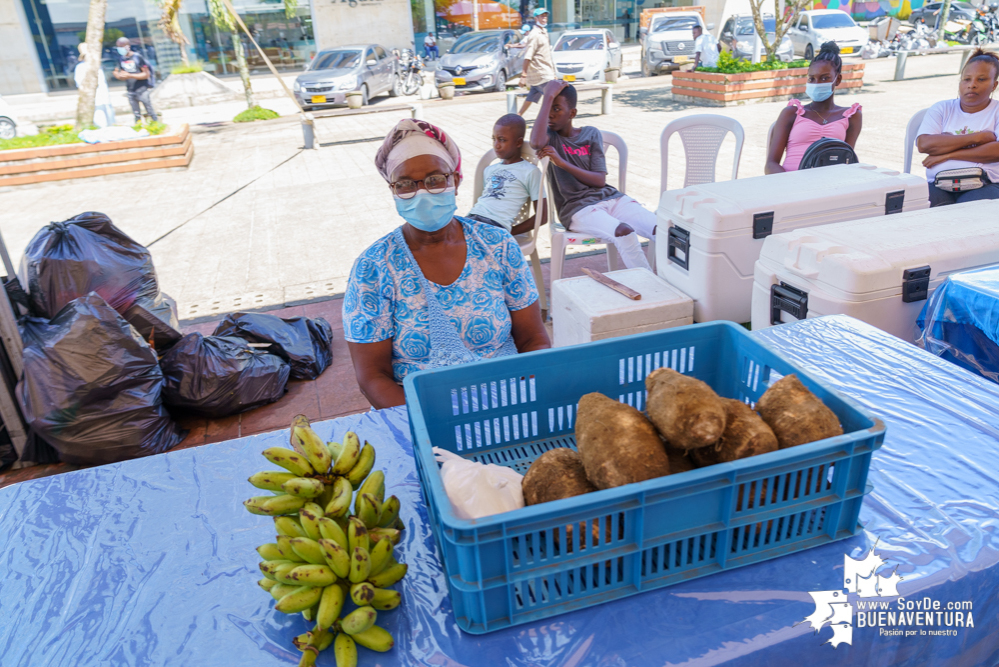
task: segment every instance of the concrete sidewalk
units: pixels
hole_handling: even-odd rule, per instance
[[[301,128],[295,118],[240,125],[195,128],[196,159],[187,170],[154,172],[4,190],[0,227],[16,263],[30,238],[45,224],[90,210],[104,211],[125,231],[152,250],[163,289],[178,300],[183,320],[198,320],[234,310],[299,304],[341,293],[353,261],[365,247],[400,224],[389,191],[373,167],[373,157],[383,137],[405,113],[387,113],[322,120],[319,124],[321,149],[303,152]],[[666,76],[616,88],[614,115],[599,117],[599,96],[595,92],[581,95],[578,121],[621,134],[630,148],[627,192],[653,210],[659,199],[660,167],[659,135],[669,121],[696,113],[722,113],[739,121],[747,131],[739,177],[762,175],[767,130],[786,103],[759,104],[722,110],[674,104]],[[911,80],[893,82],[893,60],[868,61],[863,92],[840,99],[840,104],[862,103],[864,126],[856,149],[863,162],[901,169],[905,125],[913,113],[941,99],[953,98],[957,93],[959,54],[915,58],[909,65]],[[473,203],[472,180],[477,159],[491,147],[491,124],[506,111],[503,95],[481,95],[452,103],[436,100],[424,102],[425,119],[446,128],[463,150],[466,182],[458,191],[459,213],[467,212]],[[669,147],[669,186],[674,189],[683,183],[683,148],[678,140]],[[718,180],[729,178],[733,148],[729,138],[718,160]],[[610,182],[616,183],[617,155],[610,153]],[[549,235],[543,231],[540,246],[542,256],[549,255]]]

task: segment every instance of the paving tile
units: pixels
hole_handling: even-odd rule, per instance
[[[240,424],[242,415],[238,414],[220,419],[208,421],[205,434],[205,444],[213,443],[241,437],[241,433]]]

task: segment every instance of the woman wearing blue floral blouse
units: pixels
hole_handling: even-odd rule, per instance
[[[541,317],[537,291],[517,242],[505,230],[456,216],[456,191],[462,180],[460,153],[454,141],[440,129],[420,120],[402,120],[385,140],[376,157],[376,166],[392,190],[397,210],[406,223],[366,249],[353,265],[343,304],[344,331],[361,391],[377,410],[405,403],[401,382],[408,372],[551,347]]]

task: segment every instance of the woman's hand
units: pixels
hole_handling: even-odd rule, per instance
[[[543,349],[551,348],[551,343],[541,317],[539,301],[535,300],[532,304],[522,309],[510,312],[511,320],[511,331],[518,353],[523,353]]]
[[[551,163],[560,168],[565,168],[566,163],[558,154],[555,148],[550,145],[547,145],[537,151],[537,155],[539,160],[545,157],[548,157]]]
[[[922,161],[922,165],[927,168],[931,168],[939,164],[952,159],[951,155],[949,154],[937,155],[929,155]]]

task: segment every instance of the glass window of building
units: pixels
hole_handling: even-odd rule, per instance
[[[77,45],[84,40],[89,7],[89,0],[16,0],[23,4],[48,90],[74,89],[73,72],[78,59]],[[115,0],[108,2],[101,62],[110,86],[125,85],[111,76],[117,61],[114,45],[119,36],[130,38],[133,49],[145,56],[152,66],[157,80],[162,80],[181,60],[180,47],[169,39],[159,27],[160,10],[154,0]],[[279,70],[302,70],[316,53],[311,15],[307,2],[296,8],[290,18],[286,15],[283,0],[234,0],[233,4],[263,50]],[[231,32],[221,31],[212,23],[204,0],[185,0],[178,20],[189,44],[185,46],[189,60],[203,62],[206,70],[217,75],[236,74]],[[266,63],[244,35],[243,40],[250,70],[266,71]]]

